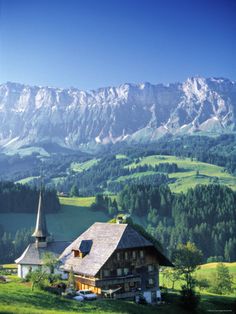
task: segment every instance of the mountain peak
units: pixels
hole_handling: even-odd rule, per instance
[[[93,145],[97,143],[113,143],[119,141],[153,141],[167,133],[177,134],[190,133],[198,131],[219,133],[233,131],[235,127],[235,100],[236,86],[234,82],[224,78],[214,78],[192,77],[183,82],[168,85],[145,82],[137,84],[126,83],[116,87],[109,87],[88,91],[83,91],[76,89],[64,89],[49,87],[32,86],[10,82],[0,85],[0,147],[30,145],[34,143],[49,142],[75,149],[83,145]]]

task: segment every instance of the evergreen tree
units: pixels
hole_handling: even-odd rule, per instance
[[[219,294],[226,294],[232,292],[232,283],[233,285],[232,277],[229,272],[229,270],[227,266],[226,266],[222,263],[218,263],[217,267],[216,268],[216,273],[211,284],[211,291],[216,293]]]
[[[79,192],[77,184],[73,184],[70,191],[70,196],[73,197],[78,197],[79,196]]]

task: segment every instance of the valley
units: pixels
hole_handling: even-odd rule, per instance
[[[124,185],[129,182],[135,180],[140,180],[141,183],[143,177],[151,177],[156,174],[164,174],[168,176],[167,182],[171,190],[176,193],[185,192],[190,188],[194,188],[197,184],[205,184],[216,183],[226,185],[236,191],[236,177],[230,174],[222,167],[215,165],[198,161],[192,158],[163,155],[153,155],[145,157],[132,158],[132,157],[124,155],[120,159],[120,155],[115,155],[115,159],[119,161],[116,166],[122,173],[122,169],[133,170],[137,169],[140,166],[149,166],[154,167],[160,164],[176,164],[178,168],[177,172],[169,173],[151,170],[145,170],[135,173],[124,175],[115,174],[113,178],[111,174],[103,179],[101,178],[100,186],[104,186],[101,191],[109,194],[114,192],[114,190],[108,188],[116,183]],[[93,172],[93,166],[99,166],[100,158],[93,158],[83,162],[71,162],[68,167],[61,176],[51,178],[46,176],[46,181],[49,186],[57,189],[57,190],[69,193],[69,187],[73,178],[75,183],[78,179],[78,184],[82,186],[82,179],[86,180],[86,173],[89,174]],[[25,177],[15,182],[17,183],[28,184],[37,182],[40,178],[37,176],[32,177]],[[121,159],[123,163],[119,163]],[[107,166],[109,168],[109,160]]]
[[[87,229],[90,225],[96,221],[106,222],[110,217],[104,212],[94,212],[89,209],[89,207],[95,199],[93,197],[83,198],[60,198],[61,210],[57,213],[47,214],[47,221],[50,228],[50,232],[53,238],[58,241],[63,240],[72,240],[78,236],[81,233]],[[15,213],[0,213],[0,219],[1,223],[4,227],[5,231],[15,234],[16,231],[24,228],[28,229],[32,229],[35,227],[35,223],[36,211],[35,214]],[[11,224],[14,219],[15,223]]]
[[[0,245],[0,314],[186,314],[204,314],[235,311],[236,275],[236,62],[236,1],[195,1],[129,0],[109,1],[55,0],[47,1],[33,0],[0,0]]]

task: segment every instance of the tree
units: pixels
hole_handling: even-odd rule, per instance
[[[230,275],[228,267],[226,266],[222,263],[218,263],[216,269],[216,273],[212,281],[211,286],[212,286],[211,289],[212,291],[218,294],[226,294],[231,292],[232,290],[232,285],[233,281],[232,280],[232,276]]]
[[[196,281],[196,286],[201,290],[208,289],[209,287],[209,280],[201,276],[198,276],[197,280]]]
[[[53,255],[53,254],[49,252],[45,252],[42,258],[44,267],[45,269],[45,267],[49,269],[51,275],[52,274],[54,273],[54,269],[58,266],[59,262],[55,255]]]
[[[76,184],[73,184],[70,191],[70,195],[71,197],[75,197],[79,196],[79,192],[78,188]]]
[[[193,275],[194,272],[198,267],[202,260],[202,252],[198,249],[194,243],[188,242],[186,243],[188,244],[180,244],[178,245],[176,250],[173,252],[172,257],[173,262],[175,266],[175,270],[179,273],[179,275],[185,282],[185,288],[189,290],[193,289],[195,285],[195,281]]]
[[[41,286],[45,280],[49,280],[47,281],[51,282],[51,277],[50,277],[53,273],[55,268],[58,264],[58,260],[56,258],[53,254],[49,252],[45,252],[42,258],[43,266],[29,273],[28,278],[31,282],[31,290],[33,291],[36,285],[37,286]],[[51,272],[49,273],[48,274],[48,269]],[[54,277],[53,280],[55,279]]]
[[[185,308],[189,310],[194,311],[197,307],[199,303],[200,299],[200,295],[196,294],[195,290],[196,282],[193,275],[195,271],[198,267],[202,260],[202,252],[198,249],[194,243],[188,242],[185,244],[179,244],[174,252],[173,251],[172,257],[176,272],[178,273],[180,277],[186,283],[182,286],[181,293],[180,304]]]
[[[164,268],[162,274],[163,274],[163,278],[164,276],[168,282],[169,280],[172,284],[172,289],[174,289],[176,281],[179,279],[179,274],[176,270],[168,268]]]
[[[31,282],[31,290],[34,291],[35,286],[40,286],[44,280],[45,280],[47,276],[46,272],[41,269],[43,268],[38,268],[40,269],[37,269],[29,273],[27,276]]]
[[[74,289],[75,291],[76,286],[76,282],[72,266],[69,273],[67,284],[67,287],[68,289],[73,291]]]

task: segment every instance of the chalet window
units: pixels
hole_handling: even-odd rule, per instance
[[[154,270],[154,266],[150,264],[149,266],[148,264],[148,272],[152,272]]]
[[[130,287],[134,287],[135,285],[135,284],[132,280],[130,283]]]
[[[117,276],[122,276],[122,268],[117,268]]]
[[[144,258],[144,251],[142,250],[140,250],[139,254],[140,252],[140,258]]]
[[[74,257],[81,257],[81,253],[77,250],[73,250],[74,254]]]
[[[104,277],[109,277],[110,275],[110,270],[106,269],[103,270]]]
[[[124,268],[124,275],[127,275],[129,273],[129,269],[128,268]]]
[[[128,260],[129,259],[128,252],[125,252],[125,260]]]
[[[154,279],[153,278],[149,278],[148,280],[148,284],[151,286],[155,285],[154,284]]]
[[[116,256],[118,261],[121,260],[121,253],[119,252],[117,252]]]
[[[132,254],[132,258],[135,259],[136,259],[136,251],[133,251]]]
[[[129,284],[130,283],[126,283],[125,282],[124,287],[125,292],[126,292],[130,291]]]

